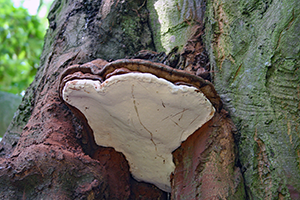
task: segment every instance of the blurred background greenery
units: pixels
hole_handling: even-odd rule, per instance
[[[48,26],[47,14],[53,0],[0,0],[0,140],[4,133],[13,116],[13,115],[21,101],[21,98],[24,94],[26,89],[33,80],[39,65],[39,59],[42,51],[45,33]]]
[[[20,94],[27,88],[34,78],[39,63],[39,59],[42,49],[44,37],[48,24],[46,16],[40,16],[39,12],[43,10],[41,8],[45,6],[43,1],[39,1],[34,3],[42,3],[37,7],[36,14],[32,15],[28,12],[28,10],[18,3],[21,6],[16,8],[11,0],[0,0],[0,91],[4,91],[16,94]],[[31,2],[33,7],[34,2]]]

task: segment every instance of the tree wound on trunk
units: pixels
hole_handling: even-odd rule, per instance
[[[109,63],[100,65],[94,64],[77,65],[69,67],[62,76],[60,88],[61,97],[66,102],[80,111],[85,117],[93,132],[96,144],[100,146],[113,147],[124,154],[130,166],[130,171],[136,180],[152,183],[164,191],[171,192],[170,176],[175,168],[173,161],[172,153],[184,141],[204,124],[212,118],[216,110],[220,110],[222,104],[211,83],[200,78],[180,70],[173,69],[165,65],[143,60],[132,59],[128,60],[124,59]]]

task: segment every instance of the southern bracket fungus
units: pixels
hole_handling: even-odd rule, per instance
[[[93,133],[96,144],[100,146],[111,147],[124,154],[130,166],[130,171],[136,180],[151,183],[166,192],[171,192],[170,177],[175,168],[172,157],[172,152],[179,147],[184,140],[213,117],[215,110],[220,110],[222,106],[220,99],[211,83],[181,70],[177,70],[162,64],[138,59],[123,59],[108,63],[98,59],[101,64],[96,67],[97,60],[88,64],[71,66],[63,73],[60,86],[61,97],[66,103],[79,110],[85,117]]]

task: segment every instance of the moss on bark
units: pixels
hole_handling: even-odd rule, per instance
[[[299,57],[300,37],[299,33],[300,25],[300,5],[299,1],[293,0],[281,1],[277,0],[269,1],[256,0],[250,1],[227,1],[216,0],[207,2],[205,44],[209,50],[212,68],[215,72],[213,81],[226,106],[239,130],[240,134],[237,138],[239,146],[239,153],[249,198],[256,199],[298,198],[300,193],[300,174],[299,133],[300,117],[299,94],[300,82]]]
[[[196,22],[201,23],[202,21],[205,8],[205,4],[204,1],[182,0],[148,0],[147,3],[147,8],[150,13],[150,24],[152,29],[153,37],[155,45],[157,51],[161,52],[162,51],[169,52],[176,46],[178,46],[180,51],[186,43],[186,42],[190,37],[193,30],[191,29]]]

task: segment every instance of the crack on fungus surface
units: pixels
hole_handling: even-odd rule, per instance
[[[138,120],[139,120],[140,126],[141,124],[143,128],[149,133],[151,137],[150,139],[154,146],[155,147],[155,151],[157,151],[157,147],[156,144],[153,139],[153,135],[151,131],[148,129],[147,128],[142,122],[139,115],[138,109],[136,104],[136,100],[134,94],[133,94],[134,92],[133,87],[134,89],[134,85],[132,85],[132,89],[131,93],[133,101],[134,108],[136,112]]]

